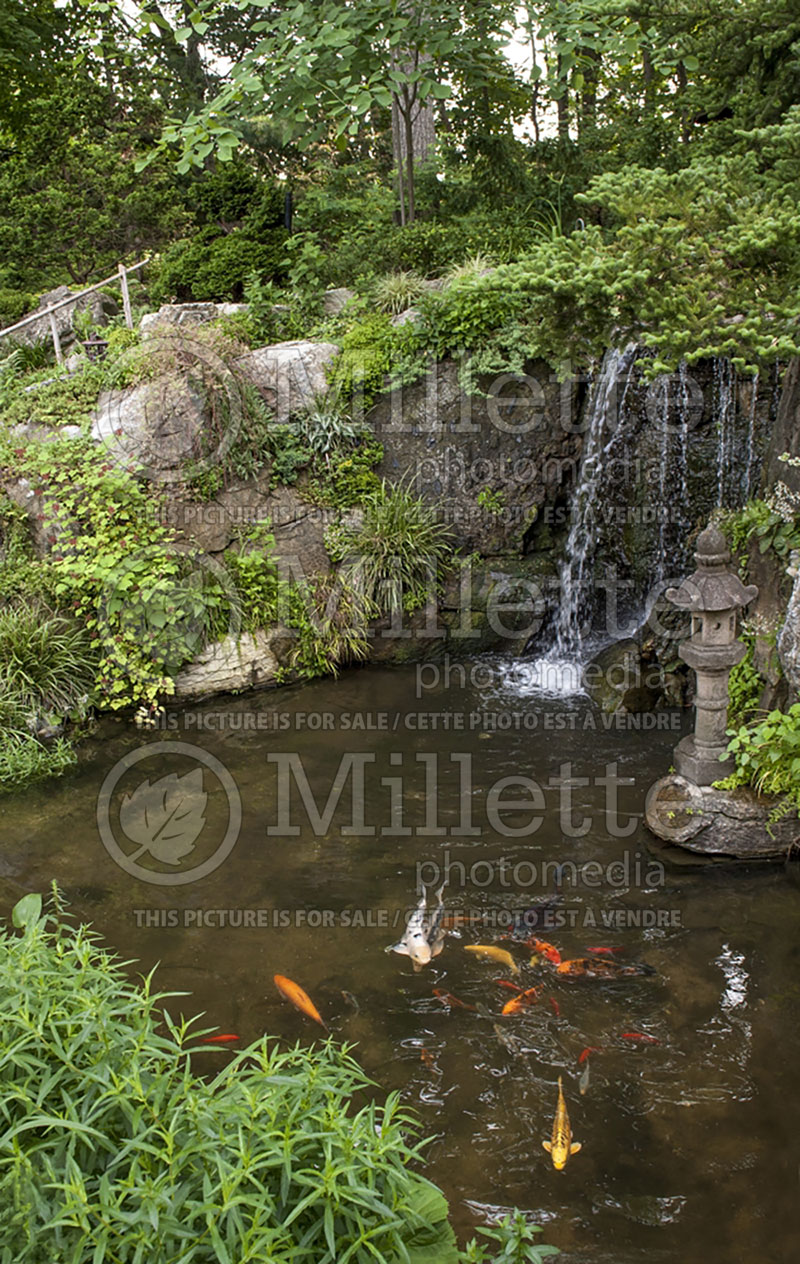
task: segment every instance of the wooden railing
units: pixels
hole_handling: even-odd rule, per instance
[[[118,283],[121,289],[124,316],[127,328],[133,328],[132,312],[128,284],[128,275],[141,269],[149,261],[145,259],[129,267],[119,263],[117,273],[85,289],[24,318],[13,325],[0,330],[0,339],[38,321],[49,318],[50,330],[57,362],[62,364],[63,356],[58,329],[54,314],[57,310],[76,303],[86,296],[96,292],[109,284]]]

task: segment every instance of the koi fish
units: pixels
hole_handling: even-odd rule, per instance
[[[594,958],[581,958],[564,961],[557,965],[556,969],[559,974],[573,978],[612,978],[629,977],[641,975],[651,975],[656,973],[654,968],[644,963],[635,963],[628,965],[624,965],[610,958],[601,956]]]
[[[238,1035],[230,1033],[226,1033],[205,1038],[204,1043],[217,1043],[222,1044],[236,1041],[240,1039]]]
[[[590,1082],[590,1065],[587,1060],[583,1073],[581,1075],[579,1082],[579,1091],[581,1095],[585,1095],[588,1090]]]
[[[621,946],[608,947],[610,946],[597,946],[593,947],[589,947],[585,950],[594,954],[610,954],[623,952],[625,949]]]
[[[327,1027],[319,1012],[306,992],[298,985],[291,980],[281,975],[275,974],[273,980],[278,991],[300,1011],[318,1023],[328,1032]]]
[[[427,894],[424,888],[419,902],[409,921],[403,936],[396,944],[388,946],[385,951],[410,956],[415,973],[419,971],[441,952],[446,932],[443,927],[444,907],[442,896],[445,884],[442,885],[436,894],[437,905],[430,914],[427,910]]]
[[[528,946],[535,952],[542,956],[552,964],[559,965],[562,960],[559,950],[547,942],[531,936],[526,942]]]
[[[352,1008],[353,1008],[356,1013],[360,1012],[360,1007],[357,999],[354,994],[346,990],[341,990],[341,994],[346,1004]]]
[[[517,995],[511,998],[503,1007],[501,1014],[506,1015],[515,1014],[520,1012],[526,1007],[535,1003],[538,998],[538,994],[542,991],[541,987],[533,987],[524,991],[520,991]]]
[[[466,945],[464,950],[474,953],[479,956],[484,956],[496,962],[503,964],[512,971],[512,973],[519,974],[519,968],[510,953],[506,950],[493,945]]]
[[[587,1060],[591,1053],[596,1052],[602,1052],[602,1047],[585,1047],[578,1058],[578,1065],[580,1065]]]
[[[420,1059],[426,1066],[430,1067],[434,1066],[435,1062],[434,1056],[430,1051],[423,1047],[420,1053]]]
[[[554,997],[550,996],[548,999],[556,1017],[559,1018],[561,1013],[560,1006],[558,1002]]]
[[[494,983],[499,986],[503,987],[517,993],[521,993],[523,990],[521,986],[512,982],[513,981],[502,979],[495,979]]]
[[[474,1012],[477,1012],[476,1007],[472,1005],[465,1003],[450,993],[440,989],[433,989],[433,995],[449,1008],[460,1008]]]
[[[581,1143],[572,1142],[572,1133],[562,1087],[562,1076],[558,1077],[558,1101],[552,1129],[551,1140],[542,1142],[543,1148],[550,1153],[554,1168],[559,1171],[563,1170],[570,1156],[578,1152],[582,1148]]]
[[[533,968],[539,965],[541,959],[539,955],[533,954],[529,961],[529,967]]]
[[[620,1038],[649,1044],[660,1044],[659,1039],[648,1034],[633,1032],[626,1032],[621,1034]]]

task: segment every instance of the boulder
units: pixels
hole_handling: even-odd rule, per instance
[[[783,673],[795,694],[800,698],[800,557],[796,553],[793,557],[793,565],[789,573],[794,579],[794,585],[787,609],[785,619],[777,640],[777,648]]]
[[[336,315],[340,313],[356,296],[355,292],[347,288],[342,287],[327,290],[323,297],[323,311],[326,316]]]
[[[76,311],[90,310],[94,325],[107,326],[109,318],[118,314],[119,308],[115,300],[105,292],[95,292],[81,297],[75,297],[74,302],[66,304],[53,313],[62,350],[67,348],[77,340],[73,324],[73,318]],[[20,342],[27,345],[50,341],[52,337],[49,316],[45,315],[18,331],[14,336]],[[37,310],[44,311],[50,306],[72,297],[73,293],[68,286],[61,286],[41,296]]]
[[[201,302],[178,304],[164,304],[154,313],[147,313],[140,322],[140,334],[143,339],[179,328],[185,329],[205,324],[222,317],[247,313],[249,309],[248,304]]]
[[[331,364],[338,353],[336,344],[300,340],[276,344],[251,351],[237,361],[236,367],[257,388],[279,423],[284,424],[293,416],[312,406],[316,397],[326,393],[328,385],[325,369]]]
[[[660,839],[698,853],[746,860],[785,860],[790,849],[800,841],[800,822],[794,811],[770,825],[770,816],[777,802],[758,795],[744,787],[731,791],[718,790],[711,786],[700,786],[675,773],[658,781],[649,791],[645,807],[645,819],[650,830]]]
[[[173,372],[142,383],[131,389],[102,392],[93,414],[91,434],[93,439],[106,445],[111,460],[124,467],[134,469],[144,476],[162,481],[181,481],[186,463],[200,454],[206,417],[206,400],[200,388],[195,386],[188,375]]]
[[[643,653],[641,644],[633,638],[626,638],[607,647],[584,667],[582,677],[584,688],[596,704],[606,713],[639,713],[654,710],[661,697],[659,668]]]
[[[285,639],[285,633],[279,628],[237,635],[231,633],[222,640],[206,647],[191,664],[179,673],[175,680],[175,696],[184,700],[196,700],[217,694],[238,692],[247,689],[265,687],[275,683],[279,660],[272,646],[273,638]]]

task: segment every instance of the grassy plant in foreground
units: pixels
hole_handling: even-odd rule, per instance
[[[0,932],[0,997],[4,1014],[0,1076],[0,1259],[5,1264],[103,1261],[107,1264],[233,1264],[269,1260],[279,1264],[341,1264],[365,1261],[392,1264],[456,1263],[458,1254],[442,1192],[408,1166],[420,1156],[416,1122],[392,1094],[381,1107],[372,1100],[356,1108],[353,1099],[373,1087],[347,1051],[328,1041],[311,1049],[280,1050],[266,1037],[238,1055],[208,1083],[192,1071],[188,1049],[190,1023],[174,1021],[160,1008],[170,997],[152,990],[152,974],[136,986],[88,928],[73,926],[59,910],[56,892],[53,911],[42,917],[40,896],[28,895],[14,909],[14,923],[23,933]]]

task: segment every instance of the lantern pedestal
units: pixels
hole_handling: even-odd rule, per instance
[[[696,672],[695,732],[681,741],[675,751],[675,766],[679,774],[699,786],[708,786],[733,772],[734,762],[727,758],[727,721],[730,669],[744,658],[747,649],[736,637],[737,612],[757,596],[757,587],[744,587],[736,574],[727,569],[730,555],[725,537],[716,527],[708,527],[698,538],[696,555],[697,569],[679,588],[667,590],[667,596],[674,605],[692,614],[692,635],[678,647],[680,656]]]

